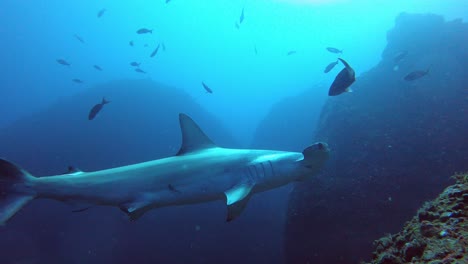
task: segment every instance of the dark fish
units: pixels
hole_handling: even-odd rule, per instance
[[[170,2],[172,0],[166,0],[165,2],[166,4]]]
[[[213,93],[212,89],[211,89],[203,82],[202,81],[202,85],[206,91],[208,93],[212,94]]]
[[[331,63],[327,65],[324,71],[324,73],[328,73],[329,72],[338,64],[338,60],[336,61]]]
[[[102,71],[102,68],[101,67],[97,65],[93,65],[94,68],[99,71]]]
[[[243,8],[240,16],[239,23],[240,24],[243,22],[244,18],[244,8]]]
[[[129,41],[129,45],[133,47],[134,46],[134,42],[133,41]]]
[[[287,57],[288,56],[298,53],[297,52],[293,50],[294,51],[290,51],[287,53]]]
[[[257,56],[258,53],[257,48],[255,44],[254,49],[254,51]]]
[[[181,193],[181,191],[177,190],[172,184],[168,184],[168,189],[172,191],[172,192]]]
[[[144,47],[148,47],[148,44],[144,44]]]
[[[146,74],[146,72],[139,68],[136,68],[135,71],[141,73]]]
[[[110,103],[110,101],[106,101],[105,98],[103,98],[101,103],[96,104],[90,111],[88,116],[88,120],[93,120],[96,116],[102,109],[104,105]]]
[[[343,51],[336,48],[330,47],[325,48],[330,52],[333,53],[339,54],[343,52]]]
[[[140,66],[141,63],[133,62],[131,62],[130,65],[136,67]]]
[[[150,57],[154,57],[157,53],[159,49],[160,45],[159,43],[155,50],[151,53]]]
[[[351,68],[347,62],[340,58],[338,59],[344,64],[345,68],[336,76],[334,81],[330,87],[328,95],[331,96],[335,96],[345,92],[351,92],[351,90],[349,87],[355,80],[355,71]]]
[[[401,51],[397,53],[396,53],[394,57],[393,58],[394,63],[397,64],[400,62],[407,56],[408,52],[409,51]]]
[[[75,34],[74,33],[74,37],[79,41],[84,44],[86,42],[83,40],[84,39],[79,36],[80,35]]]
[[[404,77],[404,80],[407,81],[413,81],[418,79],[428,74],[430,69],[430,66],[428,69],[424,71],[425,70],[417,70],[410,73]]]
[[[103,15],[106,11],[106,9],[104,8],[100,10],[97,15],[98,18],[102,17]]]
[[[142,28],[136,31],[138,32],[135,33],[140,34],[145,34],[149,33],[153,34],[152,33],[153,30],[148,29],[144,28]]]
[[[72,65],[63,59],[57,59],[56,61],[60,64],[63,65],[68,66]]]
[[[72,79],[73,82],[79,84],[85,83],[81,80],[79,79],[78,79]]]
[[[163,43],[161,43],[162,50],[165,51],[166,49],[165,44]]]

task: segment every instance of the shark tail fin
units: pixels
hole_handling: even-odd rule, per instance
[[[110,103],[112,101],[107,101],[104,96],[101,103],[103,105]]]
[[[0,158],[0,225],[3,225],[31,200],[35,198],[34,193],[28,193],[25,187],[27,187],[29,181],[33,178],[30,174],[9,161]]]

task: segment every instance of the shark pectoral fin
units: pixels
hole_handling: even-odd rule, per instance
[[[244,183],[236,186],[230,189],[225,192],[226,199],[226,203],[228,207],[227,220],[225,221],[231,221],[239,216],[245,208],[251,196],[251,191],[255,184]]]
[[[251,194],[249,194],[249,195],[240,201],[237,202],[231,205],[228,205],[228,208],[226,221],[229,222],[233,220],[238,217],[242,213],[246,206],[249,200],[250,200]]]
[[[130,221],[136,221],[148,211],[151,209],[151,205],[145,202],[135,202],[133,203],[127,203],[120,206],[119,208],[126,213],[129,217]]]

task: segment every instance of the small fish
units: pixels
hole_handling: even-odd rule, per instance
[[[395,56],[393,58],[394,63],[397,64],[400,62],[407,56],[408,52],[408,51],[404,50],[406,51],[401,51],[395,54]]]
[[[72,65],[63,59],[57,59],[56,61],[60,64],[65,66],[69,66]]]
[[[240,25],[244,20],[244,8],[243,8],[240,16],[239,23]]]
[[[338,54],[343,53],[343,50],[339,50],[339,49],[331,47],[328,47],[326,48],[329,52]]]
[[[336,61],[331,63],[327,65],[325,69],[324,68],[324,73],[328,73],[329,72],[337,65],[339,61],[338,60]]]
[[[88,120],[93,120],[96,116],[102,109],[104,105],[110,103],[110,101],[106,101],[105,98],[103,98],[101,103],[99,103],[92,107],[92,108],[89,113],[88,118]]]
[[[425,70],[417,70],[410,73],[405,76],[404,79],[406,81],[413,81],[418,79],[428,74],[430,69],[430,66],[428,69],[424,71]]]
[[[85,42],[83,39],[83,38],[76,34],[74,34],[74,37],[79,41],[84,44]]]
[[[141,73],[146,74],[146,72],[139,68],[136,68],[135,71]]]
[[[235,25],[235,26],[238,30],[240,28],[238,22],[236,22]]]
[[[130,65],[134,67],[137,67],[141,65],[141,63],[133,62],[131,62]]]
[[[148,44],[144,44],[144,47],[148,47]]]
[[[258,53],[256,45],[254,47],[254,51],[257,56],[258,54]]]
[[[134,46],[134,42],[133,41],[129,41],[129,45],[133,47]]]
[[[293,51],[289,51],[287,54],[287,56],[288,56],[298,53],[296,51],[292,50]]]
[[[104,8],[100,10],[97,15],[98,18],[102,17],[103,15],[107,10]]]
[[[167,4],[172,0],[166,0],[165,3]]]
[[[151,33],[152,35],[153,30],[148,29],[144,28],[142,28],[136,31],[137,34],[144,34]]]
[[[164,42],[162,44],[161,42],[161,47],[164,52],[166,49]]]
[[[157,53],[159,49],[160,45],[159,43],[158,45],[154,51],[150,54],[150,57],[154,57]]]
[[[72,79],[73,82],[79,84],[85,83],[81,80],[79,79],[78,79]]]
[[[207,86],[203,81],[202,84],[202,85],[206,91],[208,93],[212,94],[213,93],[212,89]]]
[[[329,90],[328,96],[335,96],[345,92],[351,92],[353,91],[349,88],[351,84],[355,81],[355,72],[350,66],[347,62],[340,58],[338,59],[343,63],[345,67],[335,78]]]
[[[102,71],[102,68],[101,67],[97,65],[93,65],[94,68],[99,71]]]

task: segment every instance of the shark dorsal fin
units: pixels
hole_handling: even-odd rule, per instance
[[[182,134],[182,142],[181,147],[177,155],[182,155],[199,150],[208,148],[217,147],[212,141],[189,116],[181,113],[179,117],[180,126]]]

